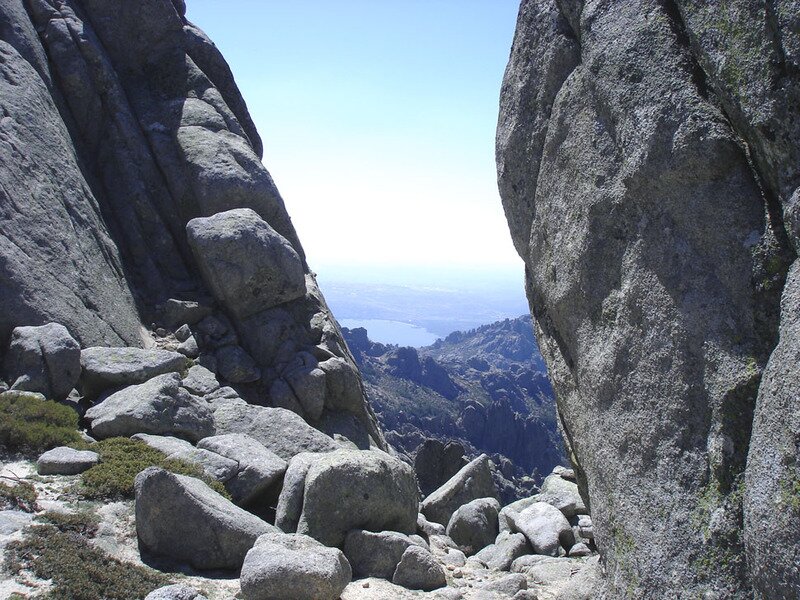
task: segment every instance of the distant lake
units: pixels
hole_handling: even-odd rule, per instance
[[[394,344],[402,346],[421,347],[433,344],[440,336],[430,332],[424,328],[400,321],[376,319],[342,319],[338,321],[341,326],[351,329],[362,327],[367,330],[369,338],[373,341],[388,344]]]

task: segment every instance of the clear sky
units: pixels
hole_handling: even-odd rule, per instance
[[[494,139],[500,85],[513,35],[519,0],[187,0],[188,18],[207,32],[227,58],[265,144],[264,162],[281,190],[313,269],[339,265],[501,267],[523,268],[512,247],[496,186]]]

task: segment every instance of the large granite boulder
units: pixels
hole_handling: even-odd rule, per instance
[[[338,600],[345,587],[350,583],[352,577],[351,566],[340,549],[327,547],[303,534],[267,533],[258,538],[254,546],[246,555],[241,573],[241,587],[244,600]]]
[[[574,534],[570,524],[561,512],[550,504],[542,502],[538,502],[519,512],[509,514],[509,520],[513,531],[524,534],[536,554],[558,557],[560,547],[568,551],[575,543]]]
[[[474,554],[494,541],[498,534],[498,514],[500,507],[498,500],[494,498],[480,498],[472,501],[458,508],[451,517],[446,528],[446,534],[463,549],[467,555]]]
[[[483,454],[464,466],[443,485],[423,500],[420,507],[420,512],[429,520],[447,526],[452,515],[459,507],[473,500],[481,498],[497,498],[496,488],[493,480],[488,456]]]
[[[346,533],[354,529],[366,529],[376,531],[390,530],[408,534],[415,534],[419,502],[413,469],[404,463],[380,451],[339,450],[334,452],[303,457],[303,461],[292,461],[287,472],[285,484],[278,503],[279,525],[287,530],[306,534],[327,545],[338,546],[344,541]],[[296,508],[301,505],[299,515]],[[299,485],[302,476],[303,485]]]
[[[186,357],[178,353],[167,350],[155,349],[146,350],[132,347],[91,347],[81,351],[80,360],[82,368],[81,385],[85,395],[94,398],[106,390],[143,383],[159,375],[182,372],[188,365]]]
[[[75,475],[87,470],[99,462],[99,457],[98,453],[88,450],[77,450],[67,447],[57,447],[45,452],[38,457],[37,462],[37,471],[39,475]]]
[[[499,533],[495,541],[478,552],[475,557],[485,564],[491,569],[507,571],[516,559],[531,552],[531,549],[525,536],[521,533],[512,533],[509,531],[504,531]]]
[[[418,546],[409,546],[403,554],[392,577],[392,583],[411,589],[416,589],[426,591],[431,591],[446,586],[447,582],[444,570],[436,561],[431,553],[427,550]]]
[[[178,373],[170,373],[152,378],[145,383],[124,388],[106,398],[86,411],[85,416],[95,437],[104,438],[118,436],[130,436],[137,433],[180,436],[195,441],[214,434],[214,418],[206,404],[180,387],[181,379]]]
[[[277,531],[276,528],[225,499],[197,478],[174,474],[156,467],[149,467],[136,476],[136,532],[145,550],[175,562],[188,564],[197,569],[239,569],[247,553],[261,534]]]
[[[81,352],[79,344],[64,326],[56,323],[50,323],[36,327],[16,327],[12,332],[10,344],[3,365],[3,376],[9,383],[12,390],[39,392],[49,399],[64,400],[76,385],[81,373]]]
[[[330,452],[338,447],[332,438],[308,425],[301,417],[289,410],[282,408],[274,408],[243,404],[226,404],[217,409],[213,416],[217,434],[242,433],[249,435],[284,460],[289,460],[294,456],[303,452]]]
[[[587,508],[583,500],[580,495],[577,484],[564,478],[554,473],[546,477],[541,487],[540,492],[536,497],[536,501],[546,502],[559,509],[568,519],[587,512]]]
[[[197,569],[240,569],[247,553],[261,535],[278,530],[272,526],[235,505],[197,479],[174,474],[156,467],[149,467],[137,475],[135,482],[135,515],[137,535],[144,550],[177,563],[187,564]]]
[[[239,469],[239,463],[215,452],[193,446],[190,442],[175,437],[146,434],[134,434],[132,438],[143,442],[152,448],[161,452],[169,459],[181,460],[197,466],[202,469],[205,475],[218,481],[225,483],[232,479],[237,473]]]
[[[218,300],[239,318],[245,318],[276,305],[303,296],[306,290],[303,263],[291,243],[278,233],[252,209],[243,208],[224,211],[211,216],[192,219],[187,225],[188,240],[205,280]]]
[[[421,545],[419,541],[399,532],[391,531],[374,532],[358,529],[349,532],[345,538],[343,549],[344,553],[352,568],[355,577],[377,577],[387,579],[391,579],[406,549],[412,545]]]
[[[498,182],[515,247],[526,264],[527,290],[539,342],[557,396],[560,419],[581,494],[592,515],[595,535],[609,577],[600,597],[642,596],[667,599],[679,588],[686,596],[783,598],[799,585],[795,543],[800,521],[779,500],[797,462],[798,408],[787,400],[796,378],[795,291],[787,271],[797,252],[800,228],[800,89],[797,3],[725,2],[635,0],[621,3],[526,0],[521,6],[514,43],[502,87],[497,136]]]
[[[206,437],[198,442],[197,448],[212,452],[237,463],[237,469],[235,475],[226,481],[225,486],[236,503],[247,504],[259,498],[281,479],[287,468],[287,462],[253,438],[245,434],[235,433]]]

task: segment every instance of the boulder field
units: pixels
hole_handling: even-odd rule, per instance
[[[539,493],[501,508],[493,476],[496,467],[485,454],[466,464],[423,499],[414,467],[376,445],[362,450],[343,436],[331,437],[286,408],[249,405],[232,387],[224,386],[212,369],[190,364],[182,354],[165,349],[82,349],[72,338],[64,344],[40,345],[29,368],[55,364],[64,347],[77,347],[77,357],[87,354],[67,400],[67,412],[86,404],[80,450],[62,445],[42,453],[35,464],[23,462],[0,472],[3,480],[40,488],[47,512],[30,500],[26,509],[52,520],[53,509],[74,519],[110,514],[104,528],[116,532],[99,547],[117,550],[121,540],[136,541],[123,555],[125,561],[148,565],[167,573],[192,573],[149,595],[153,598],[222,598],[236,586],[244,600],[336,600],[340,598],[432,597],[473,599],[534,598],[544,568],[561,599],[589,600],[598,572],[591,518],[582,502],[573,471],[560,466],[546,478]],[[133,482],[133,500],[92,508],[81,500],[83,472],[100,470],[111,457],[95,439],[118,443],[128,437],[164,456],[164,466],[141,467]],[[46,378],[37,386],[22,372],[15,380],[42,391],[11,389],[0,393],[0,401],[26,401],[30,410],[55,403],[44,398]],[[3,535],[30,536],[30,518],[20,505],[0,512]],[[35,336],[63,330],[49,324],[41,330],[28,326],[22,334]],[[228,582],[223,595],[205,588],[222,575]],[[178,464],[197,469],[198,476],[177,474],[168,469]],[[20,477],[21,469],[35,469],[38,477]],[[572,582],[575,572],[584,573],[586,581]],[[0,503],[6,504],[10,488],[3,488]],[[556,593],[542,586],[543,599]],[[78,390],[91,388],[93,401]],[[546,563],[531,559],[533,555],[555,561]],[[34,580],[15,585],[45,585]],[[15,330],[12,344],[23,336]]]
[[[600,1],[523,0],[501,94],[496,146],[498,182],[513,242],[526,267],[527,291],[539,343],[556,393],[560,423],[585,504],[592,511],[594,536],[608,571],[601,598],[791,598],[800,590],[800,516],[797,501],[800,427],[798,348],[800,167],[800,11],[796,2],[661,0]]]

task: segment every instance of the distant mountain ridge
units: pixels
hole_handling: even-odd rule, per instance
[[[344,336],[362,372],[369,398],[389,441],[401,452],[411,458],[425,439],[434,438],[444,442],[454,440],[465,446],[468,454],[488,453],[494,457],[506,481],[501,483],[505,497],[512,498],[528,490],[555,466],[565,460],[555,412],[555,401],[535,340],[529,315],[512,319],[507,319],[466,331],[454,332],[431,346],[419,349],[372,342],[364,328],[343,329]]]

